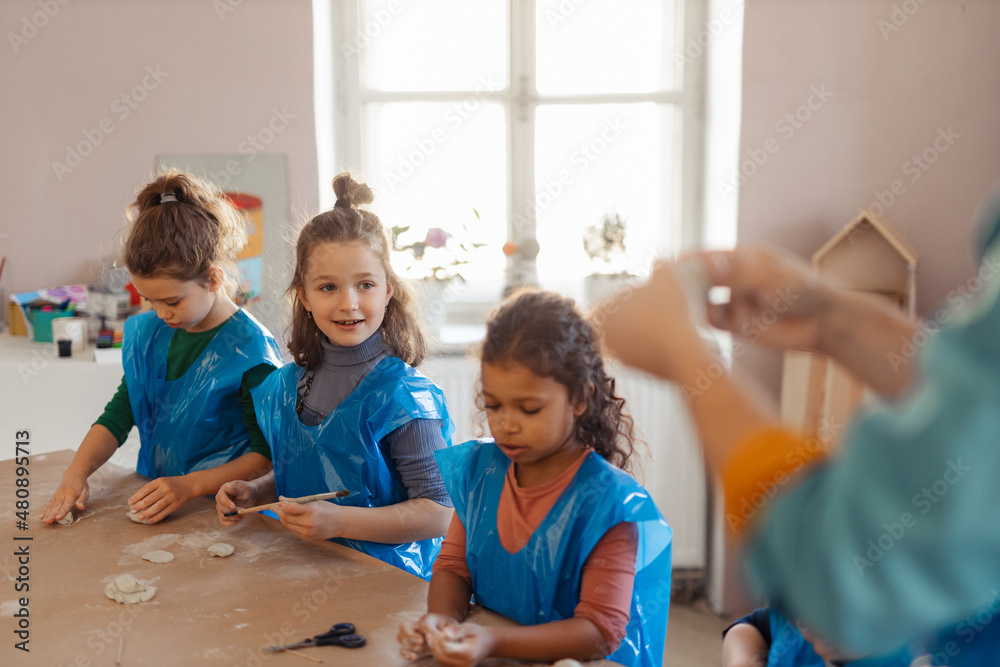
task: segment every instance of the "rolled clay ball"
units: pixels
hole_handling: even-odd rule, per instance
[[[56,522],[61,525],[72,525],[75,520],[72,511],[68,511],[64,517]]]
[[[142,559],[155,563],[164,563],[172,561],[174,559],[174,555],[170,552],[159,550],[148,552],[142,555]]]
[[[208,552],[213,556],[224,558],[230,556],[235,550],[234,546],[227,543],[214,543],[207,548]]]
[[[149,523],[148,521],[139,519],[137,514],[130,510],[125,516],[134,522],[148,525]]]
[[[157,587],[147,586],[145,581],[138,580],[130,574],[117,575],[113,581],[106,586],[105,593],[107,597],[121,604],[134,604],[148,601],[156,594]]]

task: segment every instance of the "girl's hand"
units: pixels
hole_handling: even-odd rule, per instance
[[[436,635],[448,628],[460,624],[455,619],[441,614],[427,613],[414,624],[404,624],[400,626],[397,638],[401,645],[400,651],[402,656],[410,661],[416,660],[431,655],[431,651],[428,641],[428,637]]]
[[[68,479],[64,478],[43,512],[41,519],[43,523],[50,524],[63,518],[67,512],[74,508],[81,510],[85,510],[85,503],[89,497],[89,486],[85,478],[74,478]]]
[[[473,667],[491,655],[496,643],[493,635],[489,628],[470,622],[460,624],[448,625],[439,632],[429,635],[427,641],[436,659],[445,667]]]
[[[136,514],[139,519],[150,524],[159,522],[192,499],[194,495],[184,476],[175,477],[161,477],[146,484],[128,500],[129,509]]]
[[[228,517],[224,516],[226,513],[255,506],[259,494],[256,486],[246,481],[238,480],[225,483],[216,494],[216,506],[220,524],[225,527],[231,527],[242,521],[244,515],[236,515]]]
[[[407,661],[414,661],[431,655],[430,649],[427,643],[425,634],[421,631],[416,623],[401,624],[398,631],[397,639],[400,644],[400,653]]]
[[[338,513],[341,507],[324,501],[315,501],[307,503],[287,503],[283,502],[274,509],[282,524],[303,539],[317,541],[324,540],[339,536],[339,528]],[[284,500],[283,496],[277,500]]]

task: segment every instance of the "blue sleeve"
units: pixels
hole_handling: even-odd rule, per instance
[[[380,445],[393,463],[407,491],[408,498],[426,498],[447,507],[454,507],[434,458],[434,452],[448,446],[442,434],[442,420],[413,419],[384,437]]]
[[[921,363],[911,393],[894,404],[873,408],[852,422],[845,433],[840,454],[774,502],[748,544],[745,561],[750,585],[788,618],[800,618],[832,642],[862,654],[887,650],[983,610],[1000,584],[1000,521],[995,520],[1000,501],[1000,321],[1000,255],[996,244],[984,259],[979,275],[966,285],[975,295],[956,290],[947,297],[953,309],[937,311],[911,340],[901,340],[897,363]]]
[[[769,610],[766,608],[757,608],[750,613],[738,619],[723,630],[722,634],[723,638],[734,626],[742,624],[748,624],[755,628],[761,635],[764,641],[765,645],[769,648],[771,644],[771,630],[770,625]]]

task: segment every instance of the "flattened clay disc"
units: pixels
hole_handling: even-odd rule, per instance
[[[208,552],[213,556],[224,558],[230,556],[235,550],[234,546],[227,543],[214,543],[208,547]]]
[[[170,552],[159,550],[148,552],[142,555],[142,558],[153,563],[164,563],[172,561],[174,559],[174,555]]]

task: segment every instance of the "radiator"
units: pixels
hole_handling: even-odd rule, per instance
[[[636,371],[614,367],[612,371],[617,381],[617,390],[626,400],[626,410],[634,417],[636,434],[643,442],[639,448],[642,455],[633,467],[639,480],[649,490],[661,512],[673,529],[673,568],[704,569],[706,564],[707,498],[704,464],[682,396],[674,386]],[[454,442],[461,442],[487,434],[476,426],[482,421],[475,411],[474,402],[478,363],[462,357],[434,357],[424,362],[419,369],[433,379],[445,393],[450,414],[456,426]]]

